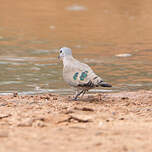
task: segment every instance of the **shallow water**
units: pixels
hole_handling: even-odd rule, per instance
[[[90,65],[98,75],[99,75],[106,81],[113,85],[112,91],[128,90],[151,89],[152,87],[152,15],[152,11],[150,6],[151,2],[147,0],[141,2],[137,0],[128,1],[124,2],[119,0],[114,1],[110,0],[105,0],[101,1],[97,0],[90,0],[82,1],[78,0],[78,2],[61,0],[59,1],[40,0],[27,2],[22,0],[14,2],[15,1],[4,0],[0,6],[0,19],[1,17],[0,31],[0,92],[3,93],[18,91],[22,93],[59,92],[62,94],[70,92],[69,88],[62,79],[62,65],[57,58],[58,54],[57,52],[60,47],[65,46],[71,47],[73,50],[73,55],[78,59]],[[106,91],[98,88],[97,92]]]

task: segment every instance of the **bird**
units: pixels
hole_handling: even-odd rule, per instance
[[[105,82],[103,80],[100,76],[96,75],[92,69],[86,64],[79,61],[72,56],[72,52],[71,48],[65,47],[63,47],[59,49],[59,54],[58,58],[63,61],[63,78],[66,83],[72,87],[73,87],[76,92],[74,96],[73,100],[77,100],[80,95],[82,95],[82,96],[89,90],[99,86],[104,87],[112,87],[112,85]]]

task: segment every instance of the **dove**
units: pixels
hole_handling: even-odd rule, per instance
[[[101,86],[102,87],[111,87],[113,86],[103,81],[104,80],[94,73],[94,72],[88,65],[77,60],[72,56],[72,51],[70,48],[66,47],[61,47],[63,48],[59,49],[59,54],[58,58],[63,61],[63,78],[67,84],[74,88],[75,92],[76,91],[75,95],[73,99],[76,100],[81,95],[83,96],[87,91],[93,88]]]

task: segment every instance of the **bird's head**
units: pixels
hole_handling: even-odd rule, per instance
[[[59,51],[59,54],[58,58],[62,60],[63,60],[64,57],[72,56],[72,50],[71,49],[66,47],[62,47]]]

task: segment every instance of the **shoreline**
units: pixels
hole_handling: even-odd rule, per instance
[[[150,143],[152,140],[151,132],[152,128],[152,91],[141,90],[134,92],[127,92],[125,91],[117,93],[102,93],[85,95],[84,100],[70,101],[69,96],[62,96],[50,93],[49,94],[29,95],[20,96],[16,95],[0,96],[0,140],[1,142],[0,151],[10,152],[14,151],[19,152],[25,151],[30,152],[34,151],[41,152],[45,150],[58,152],[63,151],[69,152],[74,151],[87,152],[98,151],[104,148],[104,152],[123,151],[137,151],[148,152],[152,150],[152,146]]]

